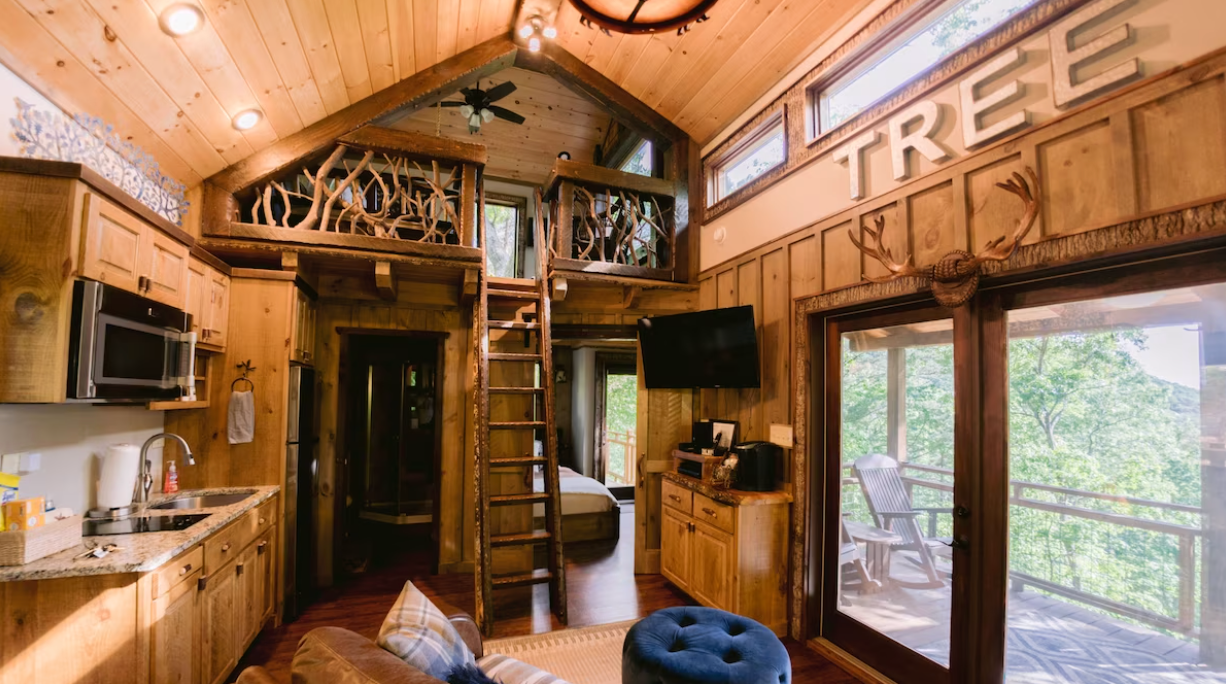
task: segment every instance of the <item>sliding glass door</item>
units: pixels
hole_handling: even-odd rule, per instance
[[[1226,250],[1039,279],[983,291],[959,310],[907,307],[819,317],[820,344],[814,344],[817,434],[825,436],[817,452],[821,608],[814,634],[898,683],[1035,684],[1226,684],[1226,266]]]

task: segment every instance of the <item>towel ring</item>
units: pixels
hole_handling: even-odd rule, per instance
[[[231,386],[231,390],[234,391],[238,383],[245,381],[250,387],[249,391],[254,391],[255,389],[254,383],[248,378],[246,376],[237,378],[233,381]]]

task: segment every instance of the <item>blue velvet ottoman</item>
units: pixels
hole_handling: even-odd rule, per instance
[[[622,678],[623,684],[791,684],[791,669],[789,656],[781,641],[768,629],[756,621],[720,610],[701,607],[676,607],[658,611],[633,626],[624,640]]]

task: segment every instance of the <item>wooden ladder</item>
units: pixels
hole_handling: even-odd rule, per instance
[[[549,583],[551,608],[563,625],[568,621],[561,526],[561,508],[554,410],[555,398],[550,333],[550,296],[547,259],[538,255],[538,278],[533,280],[480,277],[477,305],[474,310],[474,339],[476,349],[475,390],[476,438],[475,442],[477,515],[475,527],[477,554],[475,574],[476,621],[487,638],[493,634],[493,590]],[[530,506],[543,502],[545,510],[545,529],[507,534],[491,534],[490,514],[493,507]],[[544,466],[544,491],[519,494],[490,494],[491,467],[519,467],[532,469],[538,466]],[[492,549],[520,546],[536,547],[541,544],[547,545],[547,566],[529,572],[494,575],[492,567]],[[532,453],[491,453],[491,432],[497,430],[529,431],[543,435],[543,456]],[[539,369],[539,386],[489,386],[490,363],[535,364]],[[532,397],[533,416],[526,420],[492,422],[490,418],[490,395],[524,395]],[[526,336],[535,337],[537,350],[511,353],[490,353],[490,330],[522,330]],[[494,320],[489,317],[491,302],[516,307],[535,306],[534,320]],[[548,253],[538,220],[535,237],[539,255]],[[537,216],[541,216],[541,197],[537,191]]]

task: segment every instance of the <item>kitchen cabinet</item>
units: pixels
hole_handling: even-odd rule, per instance
[[[198,586],[203,570],[198,568],[193,572],[188,573],[184,581],[176,585],[154,600],[151,616],[152,623],[150,637],[151,681],[178,684],[193,684],[200,681],[202,645],[201,638],[201,593]]]
[[[209,289],[209,276],[211,268],[199,259],[191,258],[188,264],[188,277],[184,311],[192,316],[191,331],[197,333],[198,343],[202,336],[202,332],[207,314],[207,305]]]
[[[224,350],[228,338],[230,299],[230,277],[210,268],[208,284],[209,290],[206,300],[207,319],[202,334],[204,346]]]
[[[777,634],[786,632],[787,536],[790,496],[784,492],[740,492],[736,490],[717,490],[700,480],[670,472],[664,473],[662,483],[661,572],[668,580],[702,604],[746,616],[761,622]]]
[[[291,327],[292,335],[291,360],[305,364],[309,364],[313,362],[316,314],[316,303],[303,289],[296,289],[294,316]]]
[[[185,308],[188,279],[188,247],[158,230],[121,207],[92,192],[86,192],[81,255],[81,275],[155,300],[179,308]]]
[[[204,684],[223,684],[237,663],[240,624],[239,603],[239,580],[234,564],[228,564],[206,576],[201,617],[203,665],[201,680]],[[155,680],[153,684],[162,684]]]

